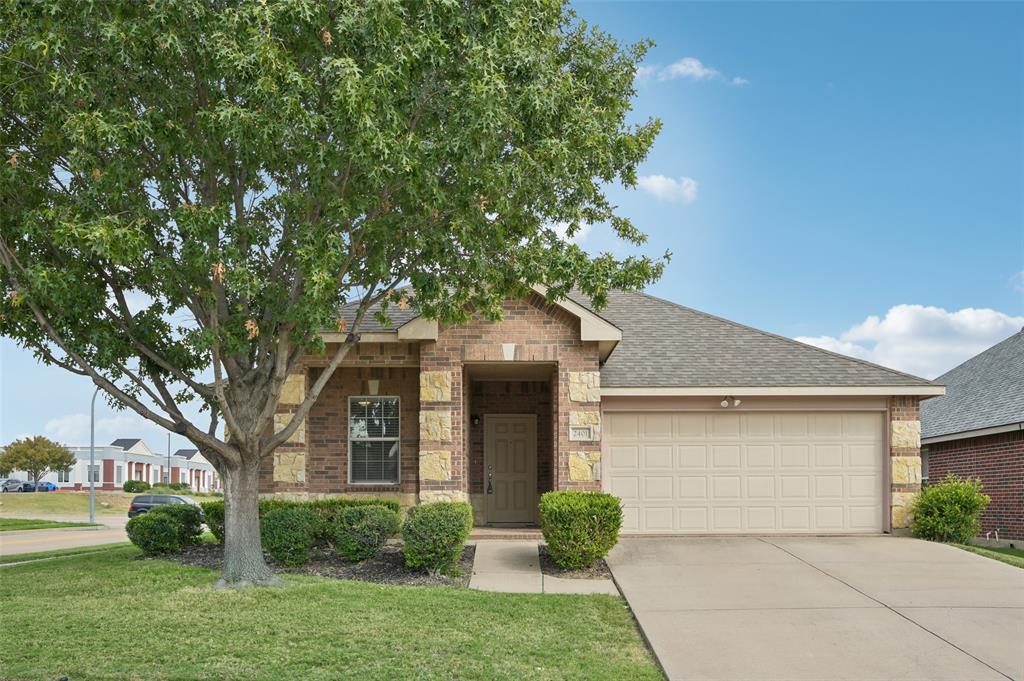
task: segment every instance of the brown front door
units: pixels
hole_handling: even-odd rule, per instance
[[[536,415],[485,415],[485,439],[484,444],[485,474],[486,522],[491,523],[532,523],[536,520],[537,457]]]

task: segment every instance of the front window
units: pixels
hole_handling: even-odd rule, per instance
[[[57,474],[57,479],[58,483],[69,483],[71,476],[71,468],[66,469],[58,471]]]
[[[349,397],[349,482],[356,484],[399,484],[400,434],[400,402],[398,397]]]
[[[123,468],[120,464],[115,467],[115,474],[116,476],[115,481],[118,485],[122,484],[123,480]]]
[[[93,465],[88,467],[89,469],[89,476],[88,481],[95,482],[101,482],[100,475],[100,465]]]

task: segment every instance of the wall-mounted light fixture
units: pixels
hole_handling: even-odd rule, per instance
[[[726,408],[731,407],[737,407],[742,404],[742,400],[730,396],[726,396],[720,403],[721,407]]]
[[[379,385],[380,381],[375,379],[367,380],[368,395],[369,394],[374,396],[378,395],[379,389]]]
[[[480,416],[475,414],[470,416],[470,421],[472,426],[478,426],[480,423]]]

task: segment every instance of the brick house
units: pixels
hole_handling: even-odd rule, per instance
[[[607,308],[597,313],[581,295],[550,304],[540,288],[526,299],[506,301],[500,323],[477,318],[461,326],[443,326],[405,310],[394,311],[391,326],[363,325],[359,342],[332,377],[303,425],[261,470],[261,494],[298,498],[355,495],[387,496],[408,505],[437,500],[470,500],[477,524],[519,525],[535,523],[538,496],[549,489],[606,490],[622,498],[626,533],[819,533],[879,532],[906,525],[905,506],[920,487],[920,400],[943,393],[943,388],[931,382],[760,331],[640,293],[613,292]],[[328,359],[310,355],[287,381],[277,419],[280,428]],[[328,354],[341,335],[327,333]]]
[[[928,481],[940,481],[951,472],[961,477],[979,478],[992,501],[982,517],[982,532],[1004,539],[1024,539],[1024,329],[936,379],[947,386],[948,395],[926,402],[922,409],[922,441]]]

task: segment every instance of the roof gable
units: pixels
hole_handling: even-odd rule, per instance
[[[931,438],[1024,422],[1024,328],[1008,338],[963,363],[935,380],[947,386],[947,395],[927,401],[922,404],[922,438]]]

